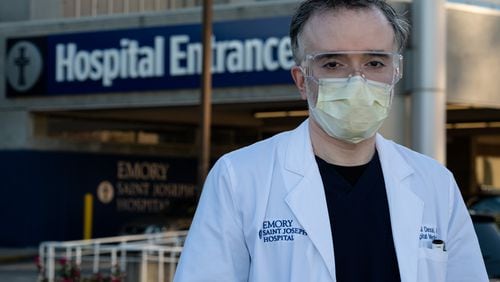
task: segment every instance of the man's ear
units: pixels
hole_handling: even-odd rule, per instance
[[[305,77],[301,67],[297,66],[293,66],[291,69],[291,74],[296,86],[300,93],[303,100],[307,100],[307,97],[305,81]]]

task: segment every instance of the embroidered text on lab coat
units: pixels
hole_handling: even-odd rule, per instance
[[[293,220],[287,219],[279,219],[277,220],[267,220],[263,222],[262,227],[259,231],[259,239],[264,241],[264,243],[280,241],[291,241],[295,240],[294,235],[302,235],[307,236],[307,232],[304,229],[293,226]]]

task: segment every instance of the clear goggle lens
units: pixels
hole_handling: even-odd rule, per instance
[[[306,76],[318,81],[322,79],[330,79],[347,78],[358,75],[364,77],[365,79],[392,85],[396,84],[402,76],[402,55],[397,53],[383,52],[348,51],[344,52],[323,52],[306,55],[304,68]]]

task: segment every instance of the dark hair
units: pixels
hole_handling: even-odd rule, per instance
[[[299,45],[298,38],[305,24],[314,13],[336,10],[343,8],[350,9],[369,8],[374,7],[380,10],[384,14],[394,31],[395,37],[395,42],[400,52],[404,48],[409,32],[409,23],[404,17],[396,12],[389,4],[382,0],[305,0],[300,4],[292,18],[290,28],[290,34],[293,56],[297,64],[300,64],[301,58],[299,58]]]

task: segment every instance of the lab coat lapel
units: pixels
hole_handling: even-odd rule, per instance
[[[376,143],[383,172],[385,181],[390,213],[391,222],[393,237],[402,281],[417,282],[418,252],[419,245],[418,238],[423,216],[424,204],[420,197],[413,192],[410,184],[413,170],[397,151],[394,144],[377,134]]]
[[[291,210],[308,235],[310,239],[320,254],[330,274],[332,281],[336,280],[335,275],[335,271],[333,245],[328,214],[328,210],[326,204],[322,180],[315,160],[309,134],[308,122],[306,120],[298,129],[293,132],[288,144],[285,160],[286,173],[285,178],[286,186],[289,190],[285,200]]]

